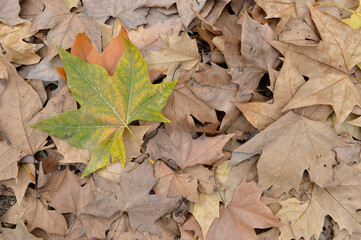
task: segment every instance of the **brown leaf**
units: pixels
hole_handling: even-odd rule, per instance
[[[283,54],[285,54],[286,49],[290,52],[290,56],[298,71],[303,75],[309,77],[309,81],[300,88],[292,99],[284,109],[284,111],[290,109],[319,104],[326,104],[332,106],[337,117],[337,127],[342,123],[351,112],[355,106],[361,106],[361,94],[351,81],[349,74],[351,70],[357,63],[361,62],[361,46],[357,37],[361,30],[354,30],[336,18],[320,11],[317,8],[310,6],[312,18],[315,23],[317,28],[321,35],[322,40],[317,47],[302,47],[290,44],[279,42],[272,42],[272,45],[278,49]],[[317,68],[317,71],[312,70]]]
[[[42,104],[39,97],[29,84],[26,83],[17,73],[15,67],[5,60],[4,62],[8,70],[9,77],[9,81],[4,92],[0,97],[0,113],[1,119],[0,124],[0,128],[7,142],[0,142],[1,153],[5,158],[1,158],[3,162],[2,161],[0,171],[4,174],[1,179],[16,177],[17,173],[17,166],[16,162],[22,157],[35,154],[45,143],[47,136],[44,132],[38,130],[25,128],[25,126],[38,120],[40,116],[38,114],[42,108]]]
[[[150,195],[149,192],[157,182],[157,179],[153,177],[153,168],[145,161],[141,165],[134,170],[128,173],[123,173],[121,185],[118,185],[113,182],[97,176],[95,182],[99,190],[96,194],[94,200],[85,208],[83,212],[92,215],[102,217],[110,217],[119,211],[126,212],[128,213],[131,227],[133,231],[137,230],[141,232],[148,232],[158,234],[160,233],[157,227],[154,223],[156,220],[174,208],[180,198],[167,198],[157,195]]]
[[[281,70],[280,71],[276,80],[274,93],[273,94],[273,104],[266,102],[234,103],[242,112],[250,123],[256,128],[260,130],[264,129],[285,114],[281,111],[293,97],[300,86],[306,82],[289,60],[289,56],[286,52],[286,56]]]
[[[221,132],[228,128],[231,123],[239,116],[239,112],[232,102],[237,101],[237,97],[238,87],[236,84],[231,82],[231,77],[228,73],[227,70],[222,68],[215,64],[212,64],[212,68],[206,71],[194,74],[195,80],[186,81],[187,85],[199,99],[205,103],[210,107],[226,113],[222,121],[220,128]]]
[[[61,235],[65,235],[67,228],[66,222],[64,216],[59,213],[53,210],[48,210],[48,208],[40,199],[36,199],[31,206],[27,208],[22,217],[24,219],[27,221],[27,227],[30,232],[36,228],[42,228],[45,232],[49,233],[53,233]]]
[[[197,183],[197,179],[192,178],[189,174],[181,174],[173,172],[165,163],[161,161],[157,161],[154,165],[154,176],[159,179],[153,189],[155,193],[165,197],[171,197],[169,198],[180,196],[184,196],[189,200],[194,202],[198,202],[198,194],[197,189],[198,185]]]
[[[174,133],[169,137],[165,130],[160,129],[157,135],[150,140],[147,147],[147,150],[152,159],[161,159],[166,160],[171,159],[182,169],[200,164],[212,165],[212,163],[223,156],[222,149],[227,142],[234,134],[226,135],[222,135],[214,137],[206,137],[204,134],[195,140],[192,139],[192,134],[176,129]]]
[[[77,34],[83,32],[87,34],[92,40],[98,50],[100,50],[101,42],[101,35],[100,28],[96,22],[82,13],[70,12],[64,1],[60,0],[52,1],[54,0],[41,0],[45,5],[45,10],[38,15],[32,20],[33,28],[38,30],[43,29],[50,29],[47,35],[47,40],[49,43],[48,56],[50,61],[57,53],[55,47],[50,43],[53,41],[61,47],[68,50],[71,46],[73,41]]]
[[[188,239],[192,240],[194,239],[203,240],[203,236],[202,231],[198,223],[194,217],[192,215],[181,227],[180,225],[180,230],[182,234],[181,237],[182,240],[188,240]],[[194,238],[188,238],[184,237],[184,233],[182,232],[188,232],[186,231],[190,231],[194,232]]]
[[[233,199],[228,205],[227,207],[220,207],[220,216],[214,220],[212,225],[207,234],[207,239],[221,240],[222,239],[256,239],[257,237],[254,231],[254,228],[260,228],[277,227],[281,225],[273,216],[272,212],[259,200],[262,194],[262,188],[258,186],[255,182],[247,183],[243,181],[236,189]]]
[[[133,29],[140,25],[147,23],[145,17],[148,13],[149,8],[148,7],[156,5],[156,6],[169,8],[174,2],[174,0],[168,0],[156,3],[148,0],[132,1],[120,0],[122,1],[112,0],[108,0],[100,2],[95,0],[84,0],[83,2],[85,9],[86,14],[91,17],[93,17],[103,22],[105,22],[110,16],[119,18],[125,26],[129,29]]]
[[[16,221],[16,227],[17,228],[13,229],[0,228],[1,235],[4,240],[40,240],[40,239],[29,233],[26,227],[19,217],[18,217]]]
[[[353,167],[342,164],[335,167],[335,175],[336,183],[335,185],[324,189],[319,187],[314,183],[308,195],[308,200],[300,202],[298,199],[292,198],[280,202],[282,208],[275,216],[280,218],[282,222],[287,224],[280,228],[281,232],[280,239],[301,238],[310,239],[314,234],[317,239],[322,230],[325,216],[330,215],[339,225],[341,229],[345,229],[350,233],[361,231],[361,219],[358,210],[360,207],[360,187],[361,175],[359,170],[357,170],[357,166]]]
[[[20,23],[24,22],[25,20],[22,19],[18,16],[20,12],[20,6],[18,1],[14,1],[0,0],[1,9],[0,10],[0,21],[11,27]]]
[[[332,182],[333,177],[332,170],[333,165],[336,164],[335,157],[335,153],[331,150],[335,146],[341,146],[344,144],[342,140],[338,138],[331,127],[323,122],[313,121],[299,115],[289,112],[246,143],[234,151],[231,161],[231,164],[239,163],[257,154],[261,154],[257,167],[259,176],[259,184],[266,190],[272,187],[270,194],[275,197],[277,197],[293,188],[298,189],[301,181],[304,170],[308,171],[310,175],[311,181],[316,183],[322,187],[325,187]],[[270,169],[272,169],[272,174],[268,174]]]
[[[30,37],[36,32],[30,29],[30,25],[31,25],[30,21],[25,21],[24,23],[17,25],[12,28],[0,22],[0,33],[1,31],[0,39],[1,45],[7,53],[4,56],[8,61],[19,64],[28,64],[26,65],[33,64],[39,62],[40,58],[39,56],[35,54],[35,48],[29,44],[23,41],[23,39]]]
[[[175,0],[177,5],[178,12],[182,20],[184,27],[187,28],[189,24],[196,16],[194,12],[200,12],[204,6],[206,2],[206,0],[185,0],[187,1],[179,0]]]

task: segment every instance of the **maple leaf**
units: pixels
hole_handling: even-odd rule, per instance
[[[123,172],[121,186],[111,181],[102,178],[95,175],[95,181],[97,188],[101,189],[101,191],[96,193],[94,200],[82,211],[85,213],[102,217],[110,217],[118,211],[127,212],[129,217],[131,228],[134,231],[147,232],[154,233],[159,235],[159,231],[157,227],[154,223],[156,220],[174,208],[180,198],[166,198],[159,195],[150,195],[149,193],[158,180],[153,175],[153,167],[145,160],[141,165],[134,170],[128,173],[124,173]]]
[[[39,62],[40,58],[39,56],[35,54],[35,48],[29,44],[23,41],[23,39],[32,36],[35,32],[29,29],[31,24],[30,21],[26,21],[21,24],[17,25],[12,28],[0,22],[0,32],[1,30],[0,41],[1,45],[6,52],[5,58],[14,63],[21,64],[33,64]]]
[[[198,202],[198,196],[197,189],[198,185],[197,183],[197,179],[192,178],[189,174],[176,173],[171,170],[165,163],[161,161],[157,161],[154,165],[154,174],[159,180],[154,187],[155,193],[165,197],[176,197],[181,195],[185,197],[189,200],[194,202]]]
[[[20,23],[24,22],[25,20],[22,19],[18,16],[20,12],[20,6],[18,1],[12,1],[0,0],[0,5],[2,6],[0,10],[0,21],[11,27]]]
[[[343,145],[343,141],[339,139],[330,126],[323,122],[315,121],[310,120],[302,116],[289,112],[253,138],[234,151],[231,160],[231,164],[239,163],[257,154],[261,154],[257,167],[259,176],[259,184],[265,189],[269,189],[272,185],[271,195],[277,197],[284,192],[288,192],[292,188],[298,189],[304,170],[308,170],[311,180],[321,186],[325,187],[332,182],[332,166],[336,164],[335,157],[335,153],[331,150],[335,146],[339,146]],[[269,169],[272,169],[272,174],[269,174]]]
[[[50,29],[47,35],[47,41],[51,42],[53,41],[65,49],[69,49],[74,39],[78,33],[85,32],[93,41],[98,49],[100,49],[101,43],[101,33],[99,25],[92,19],[88,17],[82,13],[74,12],[70,12],[70,11],[63,0],[41,0],[45,5],[45,10],[39,14],[32,20],[33,28],[37,30],[44,29]],[[55,48],[51,45],[49,45],[48,55],[49,59],[53,58],[57,53]]]
[[[332,16],[322,12],[315,7],[309,6],[313,20],[317,28],[321,35],[322,41],[315,47],[308,47],[298,46],[281,42],[271,41],[272,45],[285,55],[286,50],[289,51],[290,56],[294,65],[302,75],[309,77],[309,81],[302,85],[289,103],[285,106],[284,111],[291,109],[319,104],[326,104],[332,106],[337,117],[336,129],[342,123],[351,112],[356,105],[361,107],[361,97],[360,93],[351,80],[349,75],[351,70],[357,63],[361,62],[361,47],[358,36],[361,30],[354,30],[341,21]],[[343,40],[348,38],[348,42]],[[317,68],[317,71],[312,70]]]
[[[161,38],[164,44],[164,45],[160,50],[156,51],[151,51],[147,52],[145,59],[150,69],[155,68],[168,69],[165,73],[167,76],[165,81],[170,81],[174,73],[174,78],[178,79],[180,75],[180,71],[175,72],[179,64],[182,63],[178,70],[189,70],[193,69],[198,70],[200,64],[201,58],[198,52],[197,43],[195,39],[191,39],[186,33],[180,36],[174,32],[170,35],[161,35]]]
[[[281,234],[279,239],[284,240],[294,238],[298,239],[302,237],[309,239],[313,236],[317,239],[322,230],[325,216],[329,215],[337,222],[341,229],[345,229],[350,233],[361,231],[361,217],[357,210],[361,207],[360,203],[361,177],[360,171],[356,168],[360,168],[360,164],[349,166],[345,164],[341,164],[335,167],[335,183],[326,188],[321,188],[315,184],[312,184],[311,188],[307,194],[309,199],[300,202],[298,199],[292,198],[280,202],[282,209],[277,213],[276,217],[280,218],[282,222],[287,224],[280,228]]]
[[[53,233],[63,235],[65,235],[67,228],[66,222],[64,216],[57,212],[53,210],[48,210],[48,207],[40,199],[36,199],[29,207],[27,207],[22,217],[24,219],[27,221],[27,227],[30,232],[36,228],[40,228],[49,233]]]
[[[234,134],[215,136],[217,137],[206,137],[204,134],[195,140],[192,139],[192,135],[177,128],[169,138],[168,134],[163,130],[159,130],[157,135],[150,140],[148,144],[147,149],[152,159],[162,159],[167,160],[171,159],[182,169],[200,164],[205,164],[210,165],[223,156],[222,149],[227,142]]]
[[[213,239],[217,240],[224,239],[256,239],[256,235],[253,228],[260,228],[277,227],[281,225],[273,216],[272,211],[259,200],[263,192],[261,187],[254,182],[246,183],[244,180],[236,189],[232,200],[227,207],[221,207],[220,210],[219,217],[214,220],[207,234],[207,239]]]
[[[74,96],[81,106],[80,110],[66,112],[52,118],[30,126],[47,132],[51,135],[64,140],[72,146],[80,148],[88,148],[91,153],[91,158],[87,167],[82,176],[85,176],[118,160],[125,166],[126,158],[122,136],[125,129],[129,130],[129,124],[135,120],[141,120],[157,122],[170,121],[159,113],[165,105],[168,97],[171,93],[177,81],[154,85],[150,83],[147,67],[139,51],[125,38],[126,49],[118,64],[114,76],[109,76],[105,69],[97,65],[88,63],[58,47],[57,47],[67,73],[68,85]]]

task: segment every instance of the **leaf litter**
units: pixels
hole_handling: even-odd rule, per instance
[[[316,1],[214,0],[193,1],[169,0],[158,2],[145,0],[139,1],[108,0],[102,2],[91,0],[25,0],[18,2],[4,1],[0,14],[0,195],[18,200],[1,217],[0,237],[7,239],[164,239],[202,240],[245,239],[359,239],[361,232],[360,202],[361,182],[360,147],[361,105],[360,2],[356,0],[320,2]]]

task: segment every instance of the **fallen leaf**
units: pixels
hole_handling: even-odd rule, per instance
[[[36,228],[44,229],[43,230],[48,233],[53,233],[61,235],[65,235],[67,228],[66,222],[64,216],[54,210],[48,210],[48,207],[40,199],[36,199],[31,206],[26,209],[21,219],[25,219],[27,223],[27,227],[29,232],[33,231]]]
[[[201,240],[205,239],[203,237],[202,231],[196,219],[192,216],[181,226],[180,227],[181,234],[181,239],[184,240],[188,240],[188,239],[192,240],[195,239]],[[193,231],[194,233],[194,237],[187,238],[184,236],[186,231]]]
[[[154,176],[159,179],[153,189],[156,194],[166,197],[171,197],[169,198],[180,196],[184,196],[189,200],[193,202],[198,202],[198,197],[197,186],[198,188],[197,179],[193,178],[188,174],[177,173],[171,170],[165,163],[161,161],[157,161],[154,165]]]
[[[62,63],[60,59],[61,58],[57,56],[55,57],[49,61],[49,57],[46,57],[37,64],[36,67],[27,74],[26,78],[33,79],[39,79],[43,81],[58,81],[60,80],[60,76],[58,74],[56,70],[56,67],[62,67]]]
[[[162,84],[154,85],[150,83],[146,66],[138,50],[126,39],[126,49],[121,59],[118,64],[114,77],[109,76],[105,69],[99,66],[85,62],[58,47],[59,53],[67,73],[68,83],[70,90],[82,107],[80,110],[72,111],[57,115],[51,119],[45,120],[31,126],[50,133],[51,135],[64,140],[72,146],[80,148],[88,148],[91,153],[91,158],[87,167],[83,174],[85,176],[119,159],[124,166],[126,160],[125,151],[122,136],[125,129],[129,130],[128,124],[135,120],[142,120],[159,122],[168,120],[160,114],[161,109],[165,106],[167,99],[177,81]],[[125,78],[127,82],[119,81]],[[102,129],[97,126],[107,126]],[[128,65],[133,66],[129,70]],[[93,105],[96,101],[99,105]],[[87,76],[82,75],[86,72]],[[105,81],[109,84],[104,85]]]
[[[19,18],[20,8],[20,6],[18,1],[14,1],[0,0],[0,5],[2,6],[0,12],[0,21],[11,27],[20,23],[24,22],[26,20]]]
[[[64,1],[70,11],[73,7],[77,7],[80,1],[81,0],[64,0]]]
[[[279,202],[283,207],[275,216],[280,218],[282,223],[287,223],[280,228],[281,234],[279,239],[302,238],[308,239],[313,236],[317,239],[322,230],[325,216],[330,215],[339,225],[341,229],[345,229],[350,233],[361,231],[361,219],[357,211],[360,207],[359,200],[361,173],[353,167],[342,164],[335,167],[335,178],[338,184],[324,189],[314,184],[308,194],[309,199],[305,201],[299,201],[298,199],[292,198]]]
[[[147,147],[147,151],[152,159],[160,159],[167,160],[171,159],[182,169],[200,164],[210,165],[223,156],[222,149],[227,142],[234,134],[226,135],[222,135],[214,137],[207,137],[203,135],[196,139],[192,139],[192,134],[176,129],[169,138],[165,130],[159,130],[157,135],[150,140]]]
[[[220,193],[216,192],[211,194],[207,194],[199,193],[199,203],[194,203],[192,214],[197,221],[200,226],[201,230],[202,230],[203,238],[206,236],[208,231],[211,226],[214,219],[218,217],[219,217],[219,203],[221,200]]]
[[[196,16],[197,15],[193,12],[200,12],[204,6],[206,2],[206,0],[175,0],[176,2],[179,15],[181,17],[184,27],[187,28],[190,23]]]
[[[23,156],[35,154],[45,143],[48,134],[32,129],[26,129],[25,125],[35,122],[39,119],[39,113],[42,109],[42,104],[39,97],[29,84],[26,83],[17,73],[15,67],[5,60],[3,61],[8,71],[8,83],[0,99],[0,117],[1,115],[0,128],[8,143],[2,141],[0,146],[2,157],[2,161],[0,171],[2,180],[16,177],[18,170],[17,163]]]
[[[21,24],[17,25],[12,28],[0,22],[0,31],[1,33],[0,38],[0,42],[6,53],[4,57],[11,62],[19,64],[28,64],[26,65],[33,64],[39,62],[40,58],[39,56],[35,54],[35,48],[29,44],[23,41],[23,39],[32,36],[35,32],[30,29],[30,25],[31,25],[30,21],[26,21]]]
[[[352,28],[354,29],[358,29],[361,28],[361,18],[360,14],[361,10],[361,5],[358,6],[358,7],[352,14],[349,18],[345,18],[341,20]]]
[[[142,24],[146,24],[147,23],[145,18],[149,11],[149,7],[153,5],[162,6],[169,8],[174,2],[174,0],[169,0],[155,3],[155,2],[147,0],[131,1],[124,1],[108,0],[101,2],[93,0],[84,0],[83,4],[85,8],[85,12],[88,16],[93,17],[103,22],[105,22],[110,16],[120,18],[125,27],[129,29],[133,29]]]
[[[171,123],[164,124],[168,132],[171,133],[175,130],[177,126],[181,126],[185,125],[189,128],[194,128],[195,126],[194,120],[192,118],[193,115],[199,122],[204,123],[209,122],[215,125],[219,123],[215,111],[197,98],[195,94],[183,83],[180,80],[176,85],[173,92],[170,96],[167,104],[162,112],[171,122]]]
[[[198,70],[200,64],[201,58],[199,55],[196,40],[191,38],[186,34],[179,36],[175,31],[170,35],[160,35],[164,45],[160,50],[156,51],[152,51],[146,52],[146,55],[144,59],[147,62],[148,68],[153,69],[153,68],[168,69],[165,73],[167,76],[165,81],[171,81],[174,74],[174,79],[178,79],[180,75],[180,70],[189,70],[193,69]],[[182,65],[178,68],[179,64]]]
[[[149,195],[150,191],[156,183],[157,179],[153,177],[153,168],[145,161],[141,165],[134,170],[128,173],[123,173],[122,177],[122,181],[120,186],[111,181],[96,177],[95,181],[97,188],[101,189],[101,191],[96,193],[94,201],[89,204],[83,212],[100,217],[110,217],[118,211],[127,212],[129,217],[131,228],[133,231],[148,232],[156,234],[160,233],[157,227],[154,223],[157,219],[167,213],[176,206],[179,198],[167,198],[157,195]]]
[[[335,153],[331,150],[335,146],[343,146],[343,141],[339,139],[330,126],[323,122],[313,121],[299,115],[289,112],[246,143],[234,151],[231,160],[231,164],[236,164],[257,154],[262,154],[257,164],[259,184],[266,190],[271,188],[270,192],[271,196],[277,197],[293,188],[298,189],[302,178],[303,173],[306,169],[310,175],[311,181],[316,183],[322,187],[325,187],[333,181],[332,166],[336,164]],[[269,174],[269,169],[272,169],[272,174]]]
[[[3,228],[0,227],[0,231],[3,239],[6,240],[25,240],[23,239],[30,240],[39,240],[43,238],[38,238],[33,235],[30,233],[28,231],[26,227],[19,217],[16,220],[16,227],[15,229]]]
[[[272,213],[268,207],[261,203],[260,198],[263,192],[261,187],[254,182],[247,183],[244,181],[236,188],[233,200],[228,205],[227,207],[221,207],[219,217],[215,219],[207,234],[207,239],[256,239],[257,237],[254,231],[254,228],[259,228],[278,227],[282,225],[274,218]]]
[[[262,102],[234,103],[242,112],[250,123],[256,128],[260,130],[264,129],[285,114],[281,111],[293,97],[300,86],[305,83],[305,81],[302,76],[292,64],[289,59],[289,55],[286,54],[285,60],[276,80],[275,87],[273,94],[273,103],[271,104],[267,102]]]
[[[37,15],[44,9],[44,5],[41,0],[23,0],[20,2],[21,8],[20,13],[20,17],[26,19],[31,19],[35,17]]]
[[[210,194],[214,192],[217,187],[215,177],[215,173],[207,168],[201,165],[195,165],[197,166],[189,167],[185,168],[185,169],[181,171],[186,174],[190,174],[192,178],[197,179],[198,181],[198,191],[201,193],[206,194]]]
[[[322,12],[314,7],[310,6],[312,18],[321,36],[322,40],[317,47],[304,47],[278,42],[271,42],[283,55],[287,49],[290,53],[291,58],[298,71],[303,75],[309,77],[309,81],[300,88],[292,99],[284,109],[284,111],[295,108],[320,104],[326,104],[332,106],[337,117],[336,129],[342,123],[351,112],[356,105],[361,107],[361,97],[359,92],[351,81],[349,74],[351,70],[357,63],[361,62],[361,45],[358,44],[358,38],[356,37],[361,30],[353,30],[344,23],[332,16]],[[349,41],[343,41],[346,37]],[[310,69],[318,69],[316,72]]]
[[[225,112],[225,115],[221,123],[220,130],[221,132],[228,128],[231,123],[238,117],[239,113],[238,109],[231,103],[237,101],[237,96],[238,88],[237,84],[231,82],[231,78],[226,69],[222,68],[215,64],[212,64],[212,68],[208,70],[203,72],[195,73],[194,76],[195,80],[191,80],[186,82],[187,85],[199,99],[205,103],[210,107],[217,110]]]
[[[38,30],[43,29],[50,29],[47,35],[48,47],[49,47],[47,55],[50,61],[57,53],[56,49],[54,47],[51,43],[53,41],[66,50],[70,48],[74,39],[78,33],[86,33],[92,40],[98,50],[100,50],[101,42],[101,33],[100,28],[96,22],[82,13],[70,12],[68,8],[63,0],[58,0],[54,1],[50,0],[41,0],[45,5],[45,10],[36,16],[32,21],[33,30],[34,29]]]

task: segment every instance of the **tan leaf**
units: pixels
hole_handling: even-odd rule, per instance
[[[212,68],[206,71],[194,74],[194,77],[196,80],[187,81],[187,85],[199,99],[205,103],[210,107],[226,113],[224,117],[221,124],[220,131],[223,131],[228,128],[231,123],[239,116],[239,112],[232,102],[237,101],[237,96],[238,88],[237,84],[231,82],[231,77],[228,73],[227,70],[215,64],[212,64]]]
[[[198,180],[198,190],[200,193],[209,194],[213,193],[216,187],[215,173],[207,168],[201,165],[195,165],[197,166],[189,167],[185,168],[182,172],[191,175],[191,177]]]
[[[300,86],[305,83],[303,78],[289,60],[289,56],[286,52],[286,56],[281,70],[280,71],[276,80],[274,93],[273,94],[273,104],[266,102],[234,103],[242,112],[250,123],[255,127],[260,130],[264,129],[282,116],[283,116],[282,110],[293,97]]]
[[[134,170],[128,173],[124,173],[123,172],[121,186],[113,182],[96,176],[95,182],[97,187],[97,191],[93,200],[83,211],[84,213],[100,217],[104,217],[108,218],[120,211],[128,213],[131,227],[133,231],[137,230],[141,232],[141,233],[145,231],[159,235],[160,233],[158,228],[154,223],[156,220],[174,208],[180,198],[165,198],[159,195],[149,195],[150,191],[156,183],[157,179],[153,177],[153,169],[147,161],[144,161],[141,165]]]
[[[176,0],[176,1],[178,12],[182,20],[184,27],[187,28],[189,24],[196,16],[194,12],[200,12],[204,6],[206,2],[206,0]]]
[[[154,176],[159,179],[153,189],[155,193],[165,197],[171,197],[169,198],[180,196],[184,196],[189,200],[194,202],[198,202],[198,194],[197,189],[198,185],[197,183],[197,179],[193,179],[190,175],[186,174],[176,173],[171,170],[165,163],[161,161],[157,161],[154,165]]]
[[[41,0],[45,5],[45,10],[39,14],[32,20],[33,28],[37,30],[44,29],[50,29],[47,35],[48,54],[49,60],[53,58],[57,53],[56,49],[51,42],[53,41],[61,47],[65,49],[69,49],[72,45],[73,41],[77,34],[83,32],[87,34],[90,38],[100,52],[101,40],[101,33],[100,28],[96,22],[82,13],[70,12],[68,8],[63,0]]]
[[[191,240],[196,239],[201,240],[205,239],[203,237],[202,230],[194,216],[191,216],[181,227],[180,225],[181,236],[181,240]],[[195,233],[192,235],[188,232],[191,231]],[[193,236],[194,234],[194,238]],[[190,235],[192,236],[189,236]]]
[[[16,228],[14,229],[8,228],[10,229],[2,228],[0,226],[0,229],[1,235],[4,240],[25,240],[23,239],[30,240],[40,240],[40,239],[29,233],[26,227],[19,217],[17,217],[16,222]]]
[[[189,70],[193,69],[198,70],[200,64],[201,58],[198,52],[197,44],[195,39],[191,39],[186,33],[180,36],[175,32],[170,35],[161,35],[161,38],[164,44],[162,48],[157,51],[151,51],[147,52],[144,59],[147,64],[149,69],[157,68],[164,69],[168,69],[165,73],[167,76],[165,81],[171,81],[174,73],[174,79],[178,79],[180,75],[180,70]],[[180,63],[182,64],[176,72],[175,71]]]
[[[166,160],[171,159],[182,169],[200,164],[212,165],[212,163],[223,156],[222,149],[227,142],[234,134],[226,135],[222,135],[214,137],[207,137],[203,135],[195,140],[193,140],[191,134],[177,129],[169,138],[165,130],[160,129],[157,135],[149,141],[147,149],[152,159],[162,159]]]
[[[0,21],[11,27],[20,23],[24,22],[25,20],[22,19],[18,16],[20,12],[20,6],[18,1],[14,1],[0,0],[1,9],[0,10]]]
[[[216,240],[227,239],[233,240],[240,239],[256,239],[257,237],[254,231],[254,228],[260,228],[277,227],[281,225],[273,216],[272,212],[260,200],[263,190],[255,182],[247,183],[244,181],[236,188],[233,200],[228,205],[227,207],[220,207],[220,216],[214,220],[212,225],[207,234],[207,239],[212,239]]]
[[[215,218],[219,217],[219,202],[221,201],[220,192],[216,192],[211,194],[207,194],[199,193],[199,203],[194,203],[192,214],[197,221],[200,226],[202,230],[203,237],[204,239],[208,231],[211,226],[212,223]]]
[[[330,126],[323,122],[312,121],[302,116],[289,112],[246,143],[234,151],[231,161],[232,164],[239,163],[257,154],[261,154],[257,167],[259,175],[259,184],[266,190],[272,187],[270,191],[271,196],[277,197],[293,188],[298,189],[305,169],[309,172],[311,180],[321,186],[325,187],[332,182],[332,168],[335,163],[335,153],[331,150],[335,146],[339,146],[343,145],[343,141],[339,139]],[[268,174],[270,169],[272,169],[272,174]]]
[[[9,61],[14,63],[21,64],[28,64],[26,65],[33,64],[39,62],[40,58],[39,56],[35,54],[35,48],[29,44],[23,41],[23,39],[31,36],[36,32],[29,29],[31,25],[30,21],[25,21],[24,23],[17,25],[12,28],[0,22],[0,29],[1,33],[0,38],[1,45],[6,52],[5,58]]]
[[[345,228],[349,233],[361,231],[361,220],[360,216],[357,212],[360,207],[360,187],[361,173],[354,167],[353,167],[342,164],[335,168],[335,177],[337,185],[324,189],[319,187],[315,184],[313,184],[307,200],[301,202],[295,198],[291,198],[280,202],[282,208],[275,216],[281,218],[281,222],[287,224],[280,228],[281,232],[279,240],[304,237],[307,240],[313,236],[317,239],[322,230],[325,216],[329,215],[337,222],[341,229]]]
[[[309,77],[309,81],[300,88],[292,99],[284,109],[285,110],[319,104],[326,104],[332,106],[336,114],[337,120],[336,128],[342,123],[351,112],[355,106],[361,106],[361,95],[350,79],[349,74],[351,70],[357,63],[361,62],[361,46],[357,37],[361,30],[354,30],[336,18],[321,11],[314,7],[310,6],[312,18],[317,28],[321,35],[322,40],[317,47],[302,47],[290,44],[279,42],[272,42],[272,45],[278,49],[284,55],[286,50],[290,51],[291,59],[299,72],[303,75]],[[317,72],[312,70],[317,68]]]
[[[66,222],[64,216],[59,213],[53,210],[48,210],[48,208],[40,199],[36,199],[32,205],[27,208],[22,217],[24,219],[27,221],[27,227],[30,232],[36,228],[42,228],[45,232],[49,233],[53,233],[63,235],[65,235],[67,228]]]

